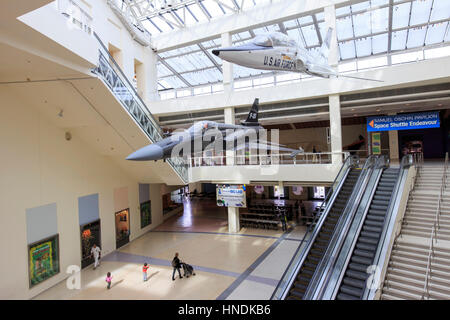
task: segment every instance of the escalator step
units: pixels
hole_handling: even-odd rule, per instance
[[[350,295],[343,293],[339,293],[337,296],[337,300],[359,300],[359,299],[351,295]]]
[[[352,278],[346,277],[344,277],[343,282],[346,285],[361,289],[364,289],[366,285],[365,281]]]
[[[378,227],[383,227],[384,223],[380,221],[367,220],[366,218],[365,224],[369,226]]]
[[[365,231],[376,232],[381,232],[382,230],[383,229],[379,227],[363,226],[363,230]]]
[[[349,270],[352,270],[362,272],[366,272],[367,270],[368,265],[367,264],[363,264],[351,262],[348,266]]]
[[[355,249],[353,254],[355,255],[355,254],[361,257],[368,258],[368,259],[372,259],[374,256],[375,252],[373,252],[365,250],[359,249]]]
[[[366,273],[357,271],[349,270],[345,273],[346,275],[346,276],[354,278],[359,280],[366,281],[369,275]]]
[[[369,214],[373,215],[384,216],[385,216],[386,212],[386,210],[382,210],[376,209],[371,206],[369,210]]]
[[[351,287],[353,286],[342,285],[340,289],[340,291],[347,294],[352,295],[356,297],[360,297],[361,293],[362,290],[357,288]]]
[[[379,221],[384,223],[385,218],[384,216],[369,214],[366,216],[366,220],[371,221]]]
[[[373,259],[363,257],[355,255],[354,254],[351,258],[351,262],[357,263],[360,264],[370,265],[372,263]]]
[[[376,249],[376,245],[372,245],[368,244],[358,241],[356,245],[357,250],[358,249],[365,250],[371,252],[375,251]]]
[[[377,245],[378,243],[378,239],[371,238],[362,236],[360,236],[358,240],[358,242],[364,243],[372,245]]]
[[[378,240],[380,234],[376,232],[366,231],[362,230],[364,231],[361,231],[360,235],[364,237],[366,237],[376,239]]]

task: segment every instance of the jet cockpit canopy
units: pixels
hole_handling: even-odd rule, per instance
[[[282,33],[278,32],[271,32],[273,33],[263,34],[257,35],[253,40],[252,38],[252,43],[259,46],[268,47],[296,47],[297,45],[296,41],[290,38],[286,35]]]

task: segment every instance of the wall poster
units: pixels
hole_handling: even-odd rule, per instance
[[[30,288],[46,280],[59,273],[60,269],[59,262],[59,235],[57,234],[52,236],[28,245],[29,274],[29,284]]]

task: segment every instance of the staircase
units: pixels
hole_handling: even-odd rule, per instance
[[[429,299],[450,299],[450,190],[448,181],[442,195],[439,224],[433,244],[432,254],[430,255],[431,236],[436,217],[436,213],[444,169],[444,162],[426,163],[419,169],[414,188],[410,195],[404,217],[401,231],[393,246],[382,292],[381,299],[390,300],[404,299],[408,300]],[[424,290],[427,276],[428,265],[429,265],[428,290]]]

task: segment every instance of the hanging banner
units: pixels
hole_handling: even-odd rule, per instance
[[[379,132],[375,133],[372,133],[372,153],[373,155],[377,155],[381,154],[381,133]]]
[[[246,192],[245,185],[216,185],[217,206],[230,207],[246,207]]]
[[[385,116],[367,117],[367,131],[370,132],[382,131],[401,130],[417,129],[434,128],[439,128],[440,126],[439,112],[426,112],[422,113],[417,113]]]

